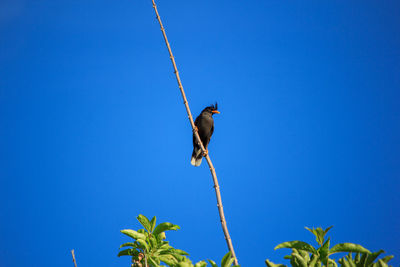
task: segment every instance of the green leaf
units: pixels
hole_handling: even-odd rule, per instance
[[[168,249],[173,248],[167,243],[169,242],[167,242],[163,244],[158,248],[161,249]]]
[[[292,254],[290,261],[290,265],[291,263],[292,267],[301,267],[300,264],[296,258],[296,256],[295,258]]]
[[[233,257],[232,259],[231,257],[228,262],[224,265],[221,265],[221,267],[231,267],[234,261]]]
[[[368,266],[371,265],[374,261],[380,254],[384,253],[386,252],[382,250],[378,250],[380,251],[374,252],[372,253],[367,256],[366,265],[364,266]]]
[[[307,267],[307,263],[304,258],[302,258],[300,254],[296,253],[292,253],[292,254],[296,259],[299,264],[300,267]]]
[[[319,260],[319,256],[315,254],[313,254],[310,262],[309,263],[309,267],[314,267],[318,260]]]
[[[318,234],[313,227],[313,229],[311,229],[307,227],[304,228],[306,229],[313,234],[316,238],[317,244],[318,242],[321,246],[323,244],[321,243],[320,243],[318,238]]]
[[[345,260],[347,265],[350,267],[356,267],[356,265],[352,258],[352,256],[350,252],[348,255],[344,257],[344,261]]]
[[[316,228],[315,230],[317,234],[317,240],[320,245],[322,245],[324,242],[324,238],[325,234],[324,230],[320,227]]]
[[[132,250],[134,249],[126,249],[121,251],[120,251],[117,256],[119,257],[122,256],[131,256],[133,255]]]
[[[149,250],[150,252],[149,247],[146,241],[142,239],[137,239],[137,241],[142,247],[144,249],[148,252]]]
[[[156,260],[152,258],[154,257],[149,257],[148,260],[152,263],[150,264],[154,267],[158,267],[160,265],[155,261]]]
[[[356,253],[355,260],[353,260],[357,263],[359,263],[361,258],[360,254],[361,255],[360,253]]]
[[[182,267],[193,267],[193,265],[191,263],[187,262],[180,262],[175,266]]]
[[[345,260],[344,256],[342,259],[341,257],[338,261],[341,265],[343,267],[350,267],[350,266],[347,260]]]
[[[189,259],[185,258],[186,257],[179,254],[173,253],[174,254],[170,254],[179,262],[184,261]]]
[[[135,248],[138,246],[136,244],[131,242],[128,242],[123,244],[119,247],[121,248],[124,247],[132,246],[131,247]]]
[[[330,264],[334,266],[335,267],[337,267],[337,265],[335,261],[331,259],[328,259],[328,264]]]
[[[208,261],[211,265],[213,267],[218,267],[218,265],[213,261],[208,259]]]
[[[226,253],[222,259],[221,263],[221,267],[230,267],[232,264],[234,260],[233,259],[231,256],[232,255],[230,251],[227,254]]]
[[[321,261],[324,265],[328,266],[328,259],[330,243],[330,238],[328,238],[328,239],[318,250],[320,257]]]
[[[314,231],[314,227],[313,229],[311,229],[307,227],[304,228],[306,229],[311,232],[311,233],[315,235]]]
[[[310,259],[309,254],[309,252],[301,250],[298,251],[298,252],[302,257],[303,258],[306,260],[307,263]]]
[[[287,267],[286,265],[282,264],[276,264],[272,262],[267,259],[266,261],[265,259],[265,264],[269,267]],[[216,267],[218,267],[217,265]]]
[[[194,266],[195,267],[206,267],[207,265],[208,264],[204,261],[199,261],[201,262],[197,262]]]
[[[298,241],[291,241],[282,243],[278,245],[274,248],[274,250],[282,248],[295,248],[295,249],[307,251],[311,253],[316,254],[317,252],[314,247],[309,244],[305,242],[300,241],[296,240]]]
[[[371,255],[369,254],[363,253],[360,260],[359,264],[358,265],[357,263],[358,267],[364,267],[368,266],[366,264],[368,255]]]
[[[365,253],[371,253],[370,251],[360,245],[352,243],[340,243],[342,244],[338,244],[332,247],[329,252],[329,255],[340,252]]]
[[[165,232],[161,232],[160,234],[156,235],[157,236],[159,240],[163,240],[166,239],[166,235]],[[153,233],[154,235],[154,232]]]
[[[149,232],[151,232],[151,224],[147,217],[141,214],[139,214],[137,218],[137,219],[145,229]]]
[[[171,254],[171,253],[170,249],[162,248],[158,248],[157,251],[158,254]]]
[[[326,234],[333,226],[329,226],[331,227],[327,227],[324,231],[325,236]]]
[[[122,233],[134,239],[145,239],[146,237],[146,235],[140,233],[130,229],[123,229],[125,230],[121,230],[121,234]]]
[[[150,241],[149,243],[151,248],[156,249],[158,246],[157,239],[152,235],[150,235],[148,240]]]
[[[177,230],[181,228],[177,225],[175,225],[173,224],[168,222],[164,222],[156,226],[156,227],[153,232],[154,235],[157,235],[168,230]]]
[[[323,232],[321,228],[314,229],[314,226],[313,229],[311,229],[307,227],[304,227],[313,234],[316,238],[317,243],[320,245],[322,245],[324,240],[323,239],[323,235],[321,235]]]
[[[153,231],[156,225],[156,217],[154,216],[151,221],[150,223],[151,227],[151,233]]]
[[[387,256],[386,256],[383,258],[382,259],[383,262],[387,263],[392,259],[395,257],[393,255],[389,255]]]
[[[324,242],[326,233],[334,226],[330,226],[324,230],[320,227],[315,228],[311,229],[307,227],[305,227],[306,229],[312,233],[313,233],[316,238],[317,243],[322,246],[322,245]]]
[[[377,266],[380,267],[388,267],[387,263],[386,263],[381,259],[379,259],[377,263]]]
[[[159,258],[159,260],[165,263],[170,266],[176,265],[177,261],[172,255],[160,255]]]
[[[181,255],[190,255],[188,253],[182,250],[178,249],[173,249],[173,252],[178,254]]]

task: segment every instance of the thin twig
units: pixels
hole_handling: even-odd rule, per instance
[[[162,23],[154,0],[152,0],[154,10],[155,10],[157,20],[159,22],[164,39],[169,52],[170,58],[174,68],[174,71],[177,81],[183,100],[190,123],[197,142],[200,146],[203,153],[207,152],[206,151],[202,143],[198,133],[195,129],[196,129],[186,96],[182,85],[173,54],[166,35],[165,30]],[[224,214],[223,208],[219,186],[215,170],[212,163],[208,153],[207,153],[205,157],[212,175],[217,200],[217,204],[221,222],[222,228],[224,233],[228,248],[231,253],[234,260],[235,265],[238,265],[238,261],[233,248],[232,241],[229,234]]]
[[[74,249],[72,249],[71,252],[73,260],[74,266],[77,267],[77,264],[75,258]]]

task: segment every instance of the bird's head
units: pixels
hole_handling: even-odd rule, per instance
[[[220,112],[218,110],[218,105],[216,102],[215,105],[211,105],[205,108],[202,112],[206,112],[212,114],[212,115],[215,114],[220,114]]]

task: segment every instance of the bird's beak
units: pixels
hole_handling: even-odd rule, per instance
[[[215,114],[219,114],[221,113],[217,110],[213,110],[212,113]]]

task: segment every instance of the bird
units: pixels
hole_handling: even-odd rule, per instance
[[[193,150],[191,160],[191,165],[198,167],[201,164],[203,156],[207,155],[208,151],[207,148],[214,130],[214,125],[213,114],[219,114],[218,108],[218,104],[216,102],[215,105],[211,105],[203,109],[199,116],[194,120],[195,127],[194,131],[198,131],[199,136],[206,151],[202,153],[200,145],[198,144],[194,132],[193,135]]]

